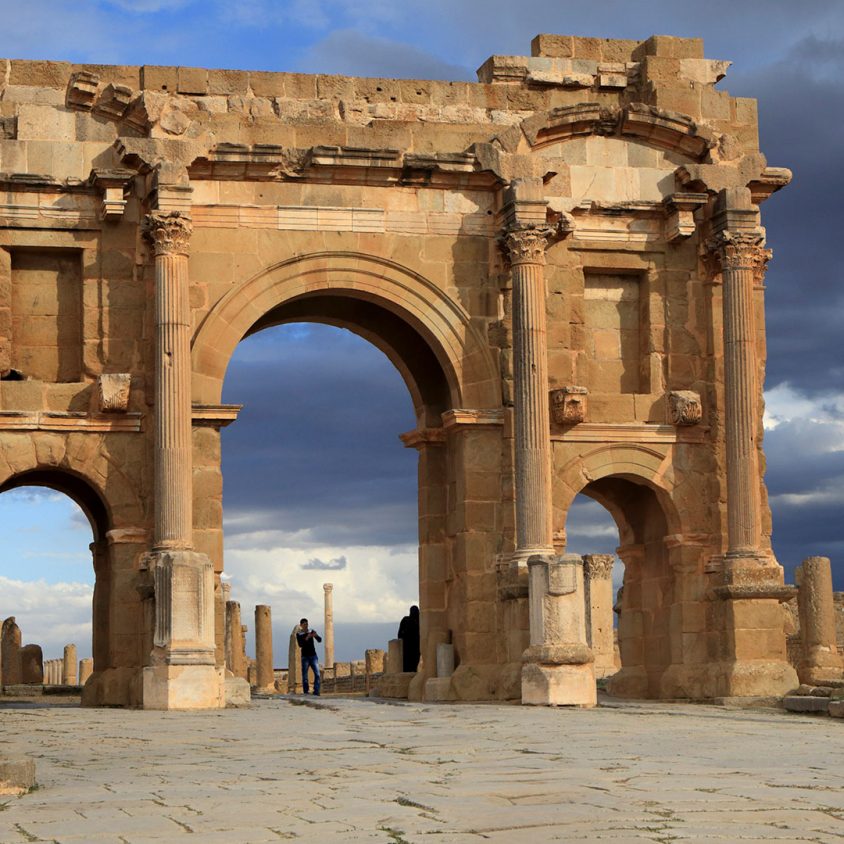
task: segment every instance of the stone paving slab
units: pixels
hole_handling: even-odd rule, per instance
[[[25,796],[0,798],[0,843],[34,842],[139,844],[184,841],[255,843],[288,840],[398,844],[477,844],[482,841],[536,844],[547,841],[667,842],[844,841],[844,733],[841,721],[762,710],[738,710],[677,704],[617,704],[586,711],[493,705],[381,704],[367,700],[335,699],[292,706],[287,698],[261,700],[251,708],[208,713],[165,713],[42,706],[0,705],[0,755],[35,758],[39,788]]]

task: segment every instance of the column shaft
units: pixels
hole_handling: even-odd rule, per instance
[[[545,229],[527,228],[512,230],[507,237],[513,273],[513,340],[514,386],[516,533],[516,555],[520,560],[535,554],[553,554],[551,507],[551,464],[548,398],[547,336],[545,310],[544,250],[547,236]]]
[[[272,637],[271,608],[266,605],[257,605],[255,609],[256,675],[256,687],[260,690],[272,690],[274,685]]]
[[[156,278],[156,362],[155,463],[155,548],[190,548],[192,536],[192,483],[190,367],[190,312],[188,298],[188,278],[187,255],[158,253],[155,260]]]
[[[758,245],[752,242],[734,241],[725,245],[722,252],[724,291],[725,424],[727,475],[728,553],[732,556],[751,556],[758,553],[760,533],[759,494],[759,476],[756,435],[757,427],[757,369],[753,293],[755,274],[754,252],[758,250]]]

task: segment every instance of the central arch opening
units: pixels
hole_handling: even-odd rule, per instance
[[[231,598],[242,603],[246,624],[253,605],[270,604],[273,612],[273,652],[276,667],[286,666],[290,633],[302,616],[323,633],[323,583],[333,583],[335,663],[362,660],[367,648],[385,649],[412,605],[421,605],[424,626],[427,604],[419,584],[427,578],[421,569],[419,484],[432,485],[414,450],[405,447],[398,435],[421,426],[442,426],[442,413],[450,407],[450,390],[441,366],[425,339],[401,317],[374,302],[330,293],[299,297],[274,307],[252,325],[231,357],[224,384],[223,401],[244,405],[235,424],[223,430],[221,443],[224,490],[225,581],[231,585]]]

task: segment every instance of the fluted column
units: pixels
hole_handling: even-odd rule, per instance
[[[190,220],[178,212],[153,212],[146,217],[146,233],[155,250],[155,504],[154,549],[190,549],[192,545],[192,499],[190,322],[188,260],[189,243],[192,229]]]
[[[334,663],[334,635],[333,612],[333,584],[329,583],[323,584],[324,594],[324,638],[325,660],[325,667],[329,669],[333,669]]]
[[[155,249],[155,342],[154,475],[155,505],[153,551],[146,561],[153,574],[155,602],[155,628],[150,666],[144,668],[143,706],[154,709],[185,709],[216,708],[223,705],[223,669],[215,666],[215,610],[213,565],[207,556],[192,551],[192,505],[191,380],[188,248],[191,231],[190,219],[178,212],[155,211],[146,216],[143,230]]]
[[[512,310],[513,328],[516,540],[515,558],[522,563],[535,554],[553,555],[551,508],[551,464],[548,390],[547,335],[545,309],[546,287],[544,272],[546,243],[552,231],[541,226],[520,226],[507,231],[505,242],[512,268],[513,288]]]
[[[760,521],[758,447],[757,363],[753,292],[756,278],[764,267],[768,252],[763,248],[764,240],[760,231],[723,231],[717,234],[714,244],[721,265],[723,281],[723,306],[726,464],[727,474],[728,558],[758,557],[760,538]]]

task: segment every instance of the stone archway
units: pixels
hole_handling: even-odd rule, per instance
[[[27,469],[10,474],[0,482],[0,493],[31,486],[48,488],[65,495],[77,504],[89,522],[93,540],[90,545],[94,582],[92,606],[92,639],[93,673],[83,689],[83,705],[139,705],[139,674],[149,650],[148,631],[149,603],[144,604],[143,575],[138,571],[137,560],[147,541],[147,531],[117,526],[127,514],[125,507],[133,505],[131,493],[121,502],[116,495],[113,501],[94,473],[85,476],[77,467],[72,470],[60,465],[52,465],[46,460]]]
[[[464,667],[491,660],[491,653],[481,642],[487,621],[481,612],[468,612],[482,586],[455,574],[464,568],[492,567],[495,553],[494,525],[479,525],[467,542],[465,531],[452,525],[467,523],[466,513],[480,498],[497,496],[498,484],[488,484],[489,469],[477,465],[479,453],[499,473],[502,448],[499,380],[492,357],[464,310],[425,278],[388,260],[349,253],[322,253],[284,261],[237,286],[217,304],[198,328],[192,344],[194,408],[218,406],[229,359],[240,339],[274,325],[296,322],[316,322],[349,329],[382,350],[401,373],[414,403],[417,428],[401,436],[406,446],[418,450],[419,550],[419,593],[422,663],[409,694],[422,699],[426,680],[434,673],[436,645],[452,639]],[[222,489],[219,429],[196,420],[194,434],[194,544],[214,560],[217,579],[218,640],[222,610],[219,579],[223,569],[221,513],[215,493]],[[466,620],[469,615],[477,619],[477,630]],[[468,490],[468,495],[455,496],[454,489]],[[212,489],[213,502],[203,491]],[[220,512],[216,523],[211,513]]]

